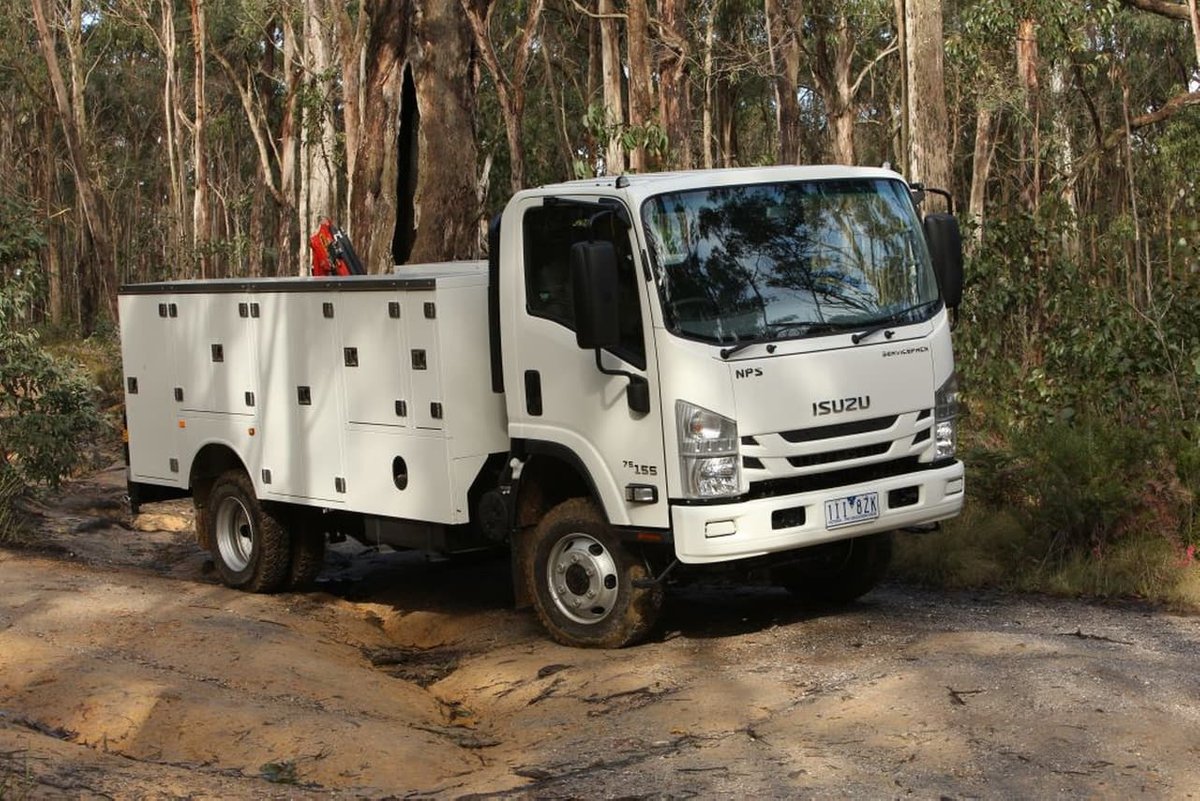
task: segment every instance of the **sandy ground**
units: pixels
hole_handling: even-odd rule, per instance
[[[116,467],[70,486],[42,511],[41,550],[0,550],[0,798],[461,797],[1016,798],[1200,798],[1200,618],[1175,616],[1138,606],[1100,606],[1038,598],[932,593],[891,585],[842,612],[808,613],[771,588],[691,588],[671,595],[663,630],[650,644],[621,651],[579,651],[555,645],[543,636],[531,614],[511,610],[507,562],[430,563],[412,554],[377,554],[346,545],[331,553],[315,593],[253,596],[221,588],[192,539],[187,502],[161,505],[136,522],[121,507],[123,474]]]

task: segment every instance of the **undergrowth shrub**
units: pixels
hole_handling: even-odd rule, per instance
[[[44,242],[31,221],[30,210],[0,196],[0,469],[27,483],[56,484],[79,464],[83,445],[93,438],[102,424],[96,408],[93,386],[76,364],[55,354],[42,345],[37,329],[30,324],[31,310],[43,291],[36,255]]]
[[[1100,556],[1121,538],[1142,533],[1157,536],[1182,547],[1192,496],[1176,474],[1174,461],[1167,446],[1152,432],[1095,420],[1047,423],[1023,433],[1014,444],[1014,471],[1024,491],[1017,508],[1027,528],[1046,543],[1048,557],[1059,560],[1085,552]]]
[[[1087,595],[1129,595],[1200,605],[1200,298],[1200,269],[1177,267],[1173,275],[1158,270],[1152,298],[1119,280],[1120,265],[1087,262],[1067,246],[1074,228],[1097,224],[1087,219],[1074,223],[1050,202],[1038,215],[989,220],[983,247],[969,260],[961,323],[955,333],[956,361],[967,415],[962,422],[962,456],[967,468],[967,504],[964,514],[933,535],[901,538],[895,567],[902,577],[944,586],[993,586]]]

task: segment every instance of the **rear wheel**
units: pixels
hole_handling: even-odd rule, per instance
[[[637,587],[634,582],[650,577],[646,566],[625,548],[593,503],[589,499],[575,498],[564,502],[553,508],[537,526],[523,555],[522,576],[541,622],[556,641],[570,646],[617,648],[635,643],[645,638],[656,623],[662,607],[663,595],[661,586]]]
[[[324,565],[326,540],[324,531],[318,520],[309,514],[300,516],[289,528],[291,535],[291,556],[286,587],[291,590],[302,590],[308,588],[318,576]]]
[[[261,506],[248,476],[240,470],[225,472],[214,481],[202,514],[198,519],[205,528],[204,536],[209,544],[218,571],[224,583],[231,587],[252,592],[271,592],[280,588],[288,577],[291,561],[290,539],[284,527]]]
[[[893,536],[890,531],[856,538],[818,547],[828,549],[817,558],[804,564],[779,568],[774,575],[774,581],[803,602],[815,604],[837,605],[849,603],[867,593],[882,580],[891,562],[893,549]]]

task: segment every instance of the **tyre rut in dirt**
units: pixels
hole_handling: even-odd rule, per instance
[[[228,586],[253,592],[271,592],[280,588],[288,577],[292,556],[289,536],[283,526],[263,508],[256,496],[250,479],[243,471],[228,471],[216,479],[208,496],[204,515],[197,518],[209,529],[205,532],[219,575]]]
[[[645,639],[656,623],[662,607],[663,595],[661,586],[636,587],[635,582],[649,576],[646,566],[621,543],[595,504],[588,499],[576,498],[561,503],[545,515],[532,534],[532,539],[522,550],[521,575],[542,624],[556,641],[570,646],[618,648]]]
[[[784,567],[775,572],[773,580],[803,602],[815,605],[837,605],[849,603],[867,593],[882,580],[892,560],[893,535],[890,531],[823,546],[830,549],[831,559],[796,567]]]

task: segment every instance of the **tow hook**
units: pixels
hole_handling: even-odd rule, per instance
[[[678,559],[674,559],[662,572],[660,575],[654,578],[647,578],[635,579],[632,583],[633,587],[637,589],[643,589],[652,588],[663,583],[667,577],[679,563]]]

